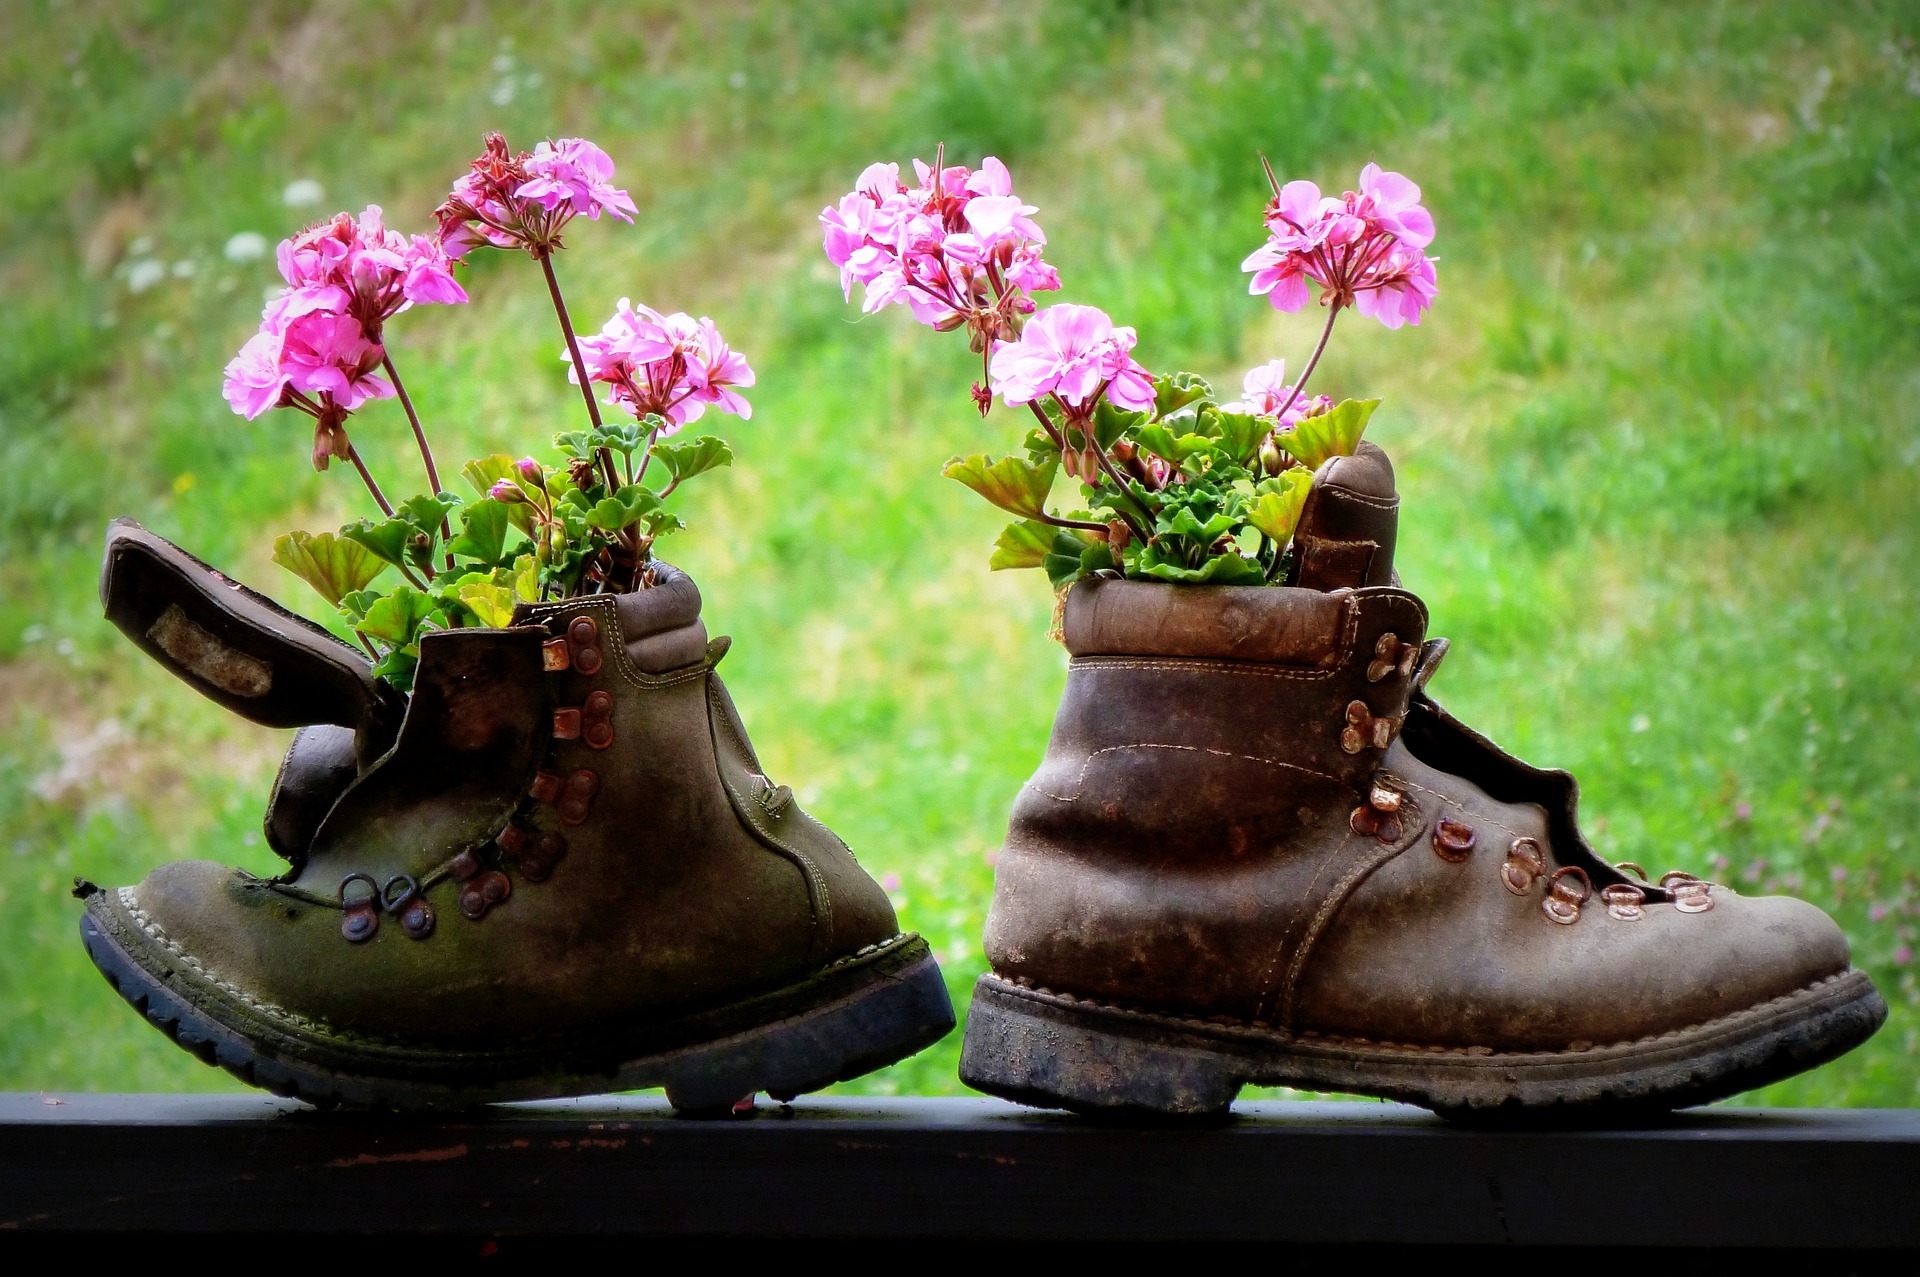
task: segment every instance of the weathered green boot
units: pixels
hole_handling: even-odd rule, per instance
[[[442,631],[424,637],[415,687],[394,732],[395,700],[353,651],[129,522],[110,531],[102,589],[109,617],[162,663],[255,721],[309,725],[288,752],[266,820],[269,840],[292,867],[270,880],[208,861],[175,862],[118,891],[82,885],[87,950],[116,989],[177,1043],[255,1085],[322,1104],[429,1108],[662,1085],[679,1108],[716,1109],[760,1090],[781,1098],[887,1065],[941,1038],[954,1024],[944,983],[923,939],[900,933],[889,901],[838,839],[763,774],[715,667],[728,641],[707,639],[694,582],[663,564],[653,589],[520,607],[513,628]]]

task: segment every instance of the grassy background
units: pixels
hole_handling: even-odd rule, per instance
[[[1237,263],[1260,239],[1259,147],[1282,172],[1340,190],[1369,157],[1420,180],[1439,224],[1442,296],[1425,326],[1393,335],[1359,320],[1338,331],[1319,389],[1386,397],[1372,433],[1396,455],[1407,499],[1401,569],[1457,646],[1435,690],[1457,711],[1530,759],[1579,771],[1589,826],[1606,854],[1799,893],[1836,912],[1895,1009],[1878,1038],[1840,1063],[1761,1094],[1765,1103],[1914,1104],[1920,1028],[1911,946],[1920,912],[1920,689],[1915,679],[1920,260],[1912,251],[1920,183],[1920,13],[1912,4],[1642,5],[1105,3],[524,6],[468,3],[17,3],[8,5],[0,56],[0,1078],[3,1088],[234,1087],[142,1026],[92,971],[73,935],[72,875],[125,883],[166,859],[204,854],[271,871],[256,823],[282,738],[232,721],[137,656],[100,619],[92,587],[103,521],[127,512],[315,616],[318,602],[266,560],[272,535],[364,513],[350,472],[311,473],[303,417],[240,422],[219,401],[219,368],[250,331],[273,267],[222,255],[236,232],[279,238],[313,217],[375,201],[415,231],[490,126],[526,147],[542,135],[588,134],[609,149],[642,210],[638,226],[581,225],[559,265],[575,314],[595,323],[621,296],[711,315],[760,373],[752,422],[730,426],[739,464],[689,493],[691,529],[669,551],[702,581],[712,628],[738,640],[726,670],[765,760],[897,890],[904,921],[933,938],[959,999],[982,967],[977,939],[1008,803],[1042,751],[1065,660],[1044,636],[1051,600],[1038,576],[984,570],[997,515],[936,470],[954,451],[1011,448],[1022,426],[971,414],[964,343],[842,305],[812,219],[873,158],[999,153],[1043,218],[1071,300],[1097,303],[1140,330],[1142,361],[1233,380],[1251,363],[1304,356],[1315,323],[1248,299]],[[537,271],[499,255],[470,272],[471,307],[416,310],[388,333],[443,458],[534,447],[577,418]],[[355,438],[393,488],[412,475],[405,422],[389,403],[363,414]],[[853,1089],[953,1092],[957,1038]],[[295,179],[321,183],[323,205],[286,207]]]

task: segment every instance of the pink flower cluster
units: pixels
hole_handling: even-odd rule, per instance
[[[324,470],[330,458],[349,456],[343,419],[368,399],[392,397],[394,385],[377,374],[386,356],[380,338],[385,321],[414,304],[467,302],[440,244],[424,236],[405,237],[384,227],[380,207],[369,205],[358,220],[344,212],[281,243],[276,260],[287,285],[264,309],[260,328],[225,368],[223,392],[232,409],[250,420],[275,407],[294,406],[317,420],[313,464]]]
[[[861,175],[852,192],[820,214],[827,258],[839,268],[845,296],[856,281],[865,288],[863,310],[869,313],[904,302],[918,321],[945,332],[969,325],[975,332],[975,350],[985,351],[993,339],[1016,335],[1018,318],[1035,309],[1027,293],[1059,289],[1059,274],[1040,257],[1046,238],[1031,216],[1039,210],[1014,196],[1007,166],[989,155],[977,171],[960,166],[930,167],[918,159],[913,162],[919,185],[909,190],[901,181],[898,164],[872,164]]]
[[[1132,326],[1116,327],[1105,313],[1095,307],[1063,303],[1045,309],[1027,325],[1018,341],[1000,341],[994,347],[990,367],[991,387],[1010,405],[1024,405],[1051,393],[1067,408],[1090,410],[1102,395],[1124,410],[1149,410],[1156,400],[1150,376],[1129,354],[1138,339]]]
[[[656,414],[669,424],[657,433],[665,437],[702,416],[708,406],[748,419],[752,408],[736,389],[754,386],[755,376],[745,357],[730,348],[709,318],[695,319],[684,313],[665,315],[622,298],[615,313],[598,335],[579,338],[578,346],[590,380],[610,386],[607,402],[624,408],[638,420]],[[569,379],[577,384],[578,374],[570,368]],[[571,364],[569,351],[560,356]]]
[[[577,215],[596,220],[604,213],[631,223],[637,207],[626,191],[611,185],[615,167],[606,152],[586,139],[568,138],[538,144],[532,153],[513,154],[499,133],[488,134],[482,154],[454,184],[449,197],[436,212],[439,241],[450,258],[459,262],[475,247],[522,248],[540,255],[560,246],[560,230]]]
[[[1285,360],[1277,359],[1249,371],[1243,379],[1242,400],[1222,406],[1225,411],[1275,419],[1277,429],[1289,429],[1304,417],[1315,415],[1333,406],[1331,399],[1323,395],[1300,398],[1294,385],[1286,381]]]
[[[1420,203],[1420,189],[1412,180],[1369,163],[1359,176],[1359,192],[1349,191],[1339,198],[1325,197],[1311,181],[1291,181],[1281,188],[1269,205],[1265,219],[1270,239],[1243,262],[1243,270],[1254,273],[1249,292],[1266,295],[1276,310],[1299,311],[1309,300],[1308,280],[1320,286],[1322,305],[1337,308],[1350,305],[1391,329],[1418,322],[1438,291],[1433,261],[1423,250],[1434,240],[1434,219]]]

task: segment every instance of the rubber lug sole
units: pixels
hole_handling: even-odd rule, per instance
[[[728,1112],[742,1098],[761,1091],[782,1100],[874,1071],[915,1054],[953,1030],[955,1018],[943,977],[923,938],[905,936],[866,960],[854,960],[784,994],[786,1006],[799,996],[803,1005],[777,1019],[706,1040],[631,1058],[609,1057],[604,1067],[527,1072],[450,1084],[316,1064],[282,1045],[271,1046],[213,1017],[132,958],[89,912],[79,924],[88,953],[113,988],[163,1034],[207,1064],[221,1068],[248,1084],[324,1108],[459,1109],[494,1103],[662,1087],[675,1108],[695,1112]],[[724,1020],[727,1007],[702,1014]]]
[[[1535,1121],[1550,1112],[1578,1122],[1614,1120],[1630,1112],[1660,1112],[1709,1102],[1770,1083],[1836,1058],[1872,1035],[1886,1019],[1887,1007],[1864,972],[1852,970],[1771,1002],[1657,1038],[1582,1051],[1474,1054],[1297,1036],[1133,1011],[1016,985],[988,973],[976,983],[959,1066],[960,1080],[975,1089],[1028,1105],[1123,1118],[1222,1119],[1243,1085],[1259,1084],[1374,1096],[1417,1104],[1457,1120],[1496,1121],[1509,1114]]]

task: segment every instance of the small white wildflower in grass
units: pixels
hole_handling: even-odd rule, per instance
[[[163,263],[149,259],[132,262],[128,270],[127,282],[129,290],[135,293],[142,293],[162,281],[166,277],[167,269]]]
[[[197,269],[197,265],[192,259],[183,259],[172,263],[171,273],[174,277],[183,279],[193,277]]]
[[[244,263],[259,260],[267,255],[269,248],[267,238],[258,232],[244,231],[232,235],[224,245],[223,254],[229,262]]]
[[[283,193],[283,203],[290,207],[302,207],[320,204],[325,198],[325,190],[318,181],[310,178],[300,178],[289,183]]]
[[[1635,733],[1644,733],[1650,729],[1651,723],[1649,717],[1643,714],[1634,715],[1630,723],[1631,730]]]
[[[505,107],[513,101],[516,91],[515,81],[510,77],[502,79],[495,87],[489,95],[489,99],[494,106]]]

